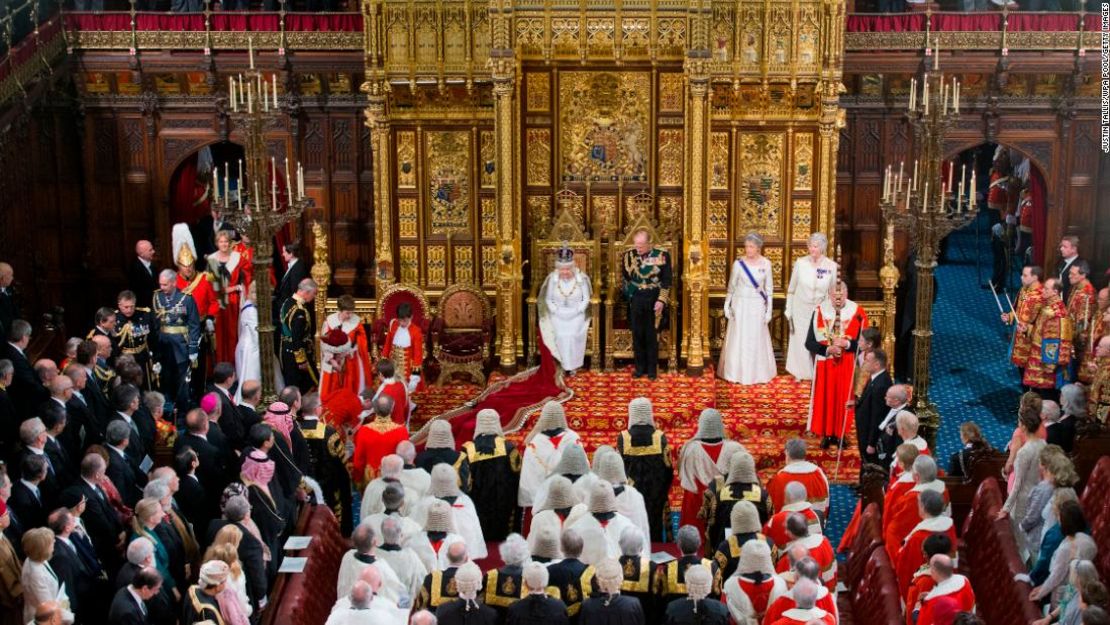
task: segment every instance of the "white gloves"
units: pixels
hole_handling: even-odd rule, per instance
[[[215,324],[213,319],[209,318],[205,320],[205,325],[207,332],[212,333],[215,331]]]
[[[157,362],[155,362],[152,366],[152,372],[157,375],[160,375],[162,368],[161,364]]]
[[[421,377],[414,374],[409,377],[408,388],[409,392],[414,392],[420,383]]]
[[[197,366],[198,360],[198,354],[190,354],[189,357],[190,363],[193,367]]]
[[[728,320],[732,320],[731,302],[728,298],[724,303],[724,317]]]

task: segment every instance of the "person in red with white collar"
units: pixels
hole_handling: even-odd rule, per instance
[[[786,582],[774,572],[770,548],[764,540],[753,539],[744,543],[736,572],[723,583],[722,593],[727,607],[734,622],[740,624],[759,623],[766,612],[773,594],[782,594],[787,592]]]
[[[768,492],[775,510],[782,510],[785,503],[785,487],[790,482],[798,482],[805,486],[808,500],[816,512],[826,515],[829,503],[829,486],[827,478],[823,470],[815,464],[806,460],[807,449],[805,441],[799,437],[788,441],[785,446],[786,456],[786,464],[768,483]]]
[[[904,540],[895,561],[900,596],[905,596],[915,574],[925,562],[925,556],[922,549],[923,544],[928,537],[937,533],[947,534],[954,545],[957,539],[953,520],[944,514],[945,504],[943,496],[938,492],[931,490],[925,490],[918,495],[918,512],[921,520]]]
[[[813,623],[819,623],[827,625],[836,625],[836,615],[816,606],[816,602],[820,591],[820,585],[808,579],[801,579],[795,585],[792,591],[796,606],[784,612],[781,618],[766,625],[809,625]]]
[[[897,561],[898,551],[906,538],[921,520],[918,510],[918,497],[923,491],[930,490],[941,494],[947,507],[948,495],[944,482],[937,478],[937,464],[931,456],[920,455],[914,460],[911,472],[915,483],[908,491],[901,495],[892,503],[890,516],[883,519],[886,547],[893,563]]]
[[[822,534],[822,527],[820,519],[807,499],[807,491],[805,486],[799,482],[789,482],[785,488],[785,504],[765,523],[763,531],[764,535],[772,540],[775,546],[782,550],[791,539],[786,529],[786,522],[791,514],[798,513],[803,515],[811,529],[811,533]]]
[[[391,320],[380,356],[396,363],[401,379],[405,381],[412,393],[423,390],[422,370],[424,339],[421,328],[413,322],[413,314],[411,304],[401,303],[397,308],[397,316]]]
[[[937,585],[931,575],[931,569],[928,562],[934,555],[954,553],[954,543],[946,533],[932,534],[923,542],[922,549],[926,561],[914,574],[903,599],[906,607],[906,625],[915,625],[920,609],[920,601]]]
[[[791,539],[786,547],[787,551],[797,545],[804,547],[808,553],[818,564],[821,570],[820,577],[821,581],[830,591],[834,591],[836,587],[837,566],[835,553],[826,537],[819,533],[812,533],[805,517],[799,513],[792,513],[786,520],[786,530]],[[790,569],[790,560],[784,555],[780,559],[776,570],[781,573]]]
[[[965,576],[954,573],[954,565],[951,557],[945,554],[937,554],[930,559],[930,574],[936,584],[932,590],[922,598],[920,610],[917,621],[917,625],[933,625],[937,622],[935,613],[938,606],[945,598],[955,599],[958,604],[959,611],[968,612],[975,612],[975,594],[969,581]]]
[[[395,424],[407,426],[409,418],[415,406],[410,400],[408,387],[396,374],[395,364],[391,360],[381,359],[376,366],[379,378],[379,385],[370,399],[376,399],[384,395],[390,397],[393,401],[393,406],[391,418]],[[365,402],[369,389],[364,389],[361,394]]]
[[[781,575],[790,587],[782,593],[773,591],[767,611],[762,622],[766,624],[773,623],[782,617],[785,612],[797,607],[793,592],[793,587],[798,580],[807,580],[819,586],[815,607],[819,608],[833,615],[835,622],[839,619],[835,596],[828,588],[820,583],[820,565],[808,553],[804,548],[799,545],[787,552],[792,565],[792,570]]]

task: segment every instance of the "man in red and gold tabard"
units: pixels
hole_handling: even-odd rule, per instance
[[[1088,414],[1104,424],[1110,419],[1110,335],[1105,335],[1098,340],[1094,356],[1088,366],[1092,369],[1092,382],[1088,398]]]
[[[1073,354],[1068,381],[1078,380],[1089,384],[1091,379],[1085,372],[1085,359],[1089,349],[1093,331],[1098,315],[1096,292],[1089,279],[1090,264],[1085,259],[1076,259],[1070,266],[1066,277],[1071,287],[1067,299],[1067,309],[1073,330]]]
[[[372,405],[374,418],[360,426],[354,435],[354,453],[352,459],[353,479],[360,492],[370,480],[374,478],[380,469],[382,458],[393,453],[399,443],[408,439],[408,432],[405,426],[394,423],[392,417],[394,402],[389,395],[378,395],[372,401]]]
[[[900,596],[905,596],[913,580],[914,575],[926,562],[923,546],[926,538],[939,533],[947,535],[954,546],[957,539],[954,523],[951,517],[944,514],[945,507],[943,495],[931,490],[925,490],[918,495],[918,513],[921,520],[905,539],[899,550],[895,564]]]
[[[201,340],[198,349],[198,357],[192,378],[192,386],[195,396],[199,397],[205,390],[208,370],[213,366],[212,353],[214,347],[215,319],[219,312],[219,301],[206,273],[197,273],[195,263],[197,262],[196,249],[192,235],[186,223],[174,224],[172,232],[174,258],[177,268],[176,289],[192,298],[196,306],[201,325]]]
[[[1031,352],[1023,379],[1024,384],[1036,392],[1043,398],[1057,400],[1066,370],[1072,358],[1072,332],[1071,321],[1061,297],[1062,287],[1059,280],[1052,277],[1045,281],[1044,294],[1044,302],[1033,324],[1032,333]]]
[[[1014,332],[1011,353],[1011,361],[1019,370],[1020,375],[1024,375],[1024,370],[1027,365],[1031,347],[1031,336],[1032,326],[1038,312],[1043,305],[1044,289],[1042,282],[1044,275],[1043,269],[1038,266],[1027,265],[1023,268],[1021,276],[1022,286],[1017,296],[1013,313],[1003,313],[1002,318],[1003,323],[1016,325]]]
[[[807,429],[822,437],[822,449],[834,444],[841,445],[849,419],[847,404],[852,398],[855,366],[855,355],[860,334],[867,325],[867,316],[864,310],[848,298],[847,287],[841,280],[830,290],[830,297],[823,301],[814,312],[805,346],[815,357],[815,371]]]
[[[930,561],[930,573],[936,583],[933,589],[921,599],[921,606],[916,625],[933,625],[938,622],[934,612],[940,602],[950,598],[956,601],[957,611],[968,612],[974,612],[975,602],[975,596],[971,585],[968,579],[962,575],[954,573],[954,565],[951,558],[944,554],[933,555]]]
[[[424,338],[420,327],[413,323],[413,313],[410,303],[401,303],[397,308],[397,317],[390,321],[384,344],[381,351],[381,356],[394,361],[398,376],[408,385],[410,391],[415,392],[423,389],[422,370]]]

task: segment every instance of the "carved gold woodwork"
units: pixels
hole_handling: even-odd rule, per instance
[[[814,135],[810,133],[799,133],[794,136],[794,176],[793,187],[795,191],[812,191],[813,144]]]
[[[710,189],[717,190],[729,189],[731,173],[729,163],[730,134],[726,132],[712,132],[711,136],[710,151]]]
[[[709,240],[728,240],[729,203],[729,199],[711,199],[708,204],[705,235]]]
[[[483,287],[495,287],[497,275],[498,250],[496,246],[490,245],[484,245],[481,249],[481,264],[482,278],[481,283]]]
[[[398,236],[402,238],[418,238],[419,234],[418,227],[418,204],[416,198],[398,198]]]
[[[400,281],[409,284],[420,284],[420,264],[419,260],[420,252],[420,247],[415,245],[403,245],[399,247],[400,259]]]
[[[659,132],[658,153],[659,170],[658,179],[660,186],[678,186],[682,185],[683,169],[683,129],[666,129]]]
[[[526,184],[530,186],[542,186],[551,184],[551,131],[546,128],[529,128],[526,133]]]
[[[781,237],[783,151],[784,135],[780,133],[745,133],[741,135],[740,160],[740,187],[739,204],[735,216],[737,237],[742,237],[749,232],[757,232],[766,237]]]
[[[426,220],[431,234],[444,235],[470,232],[470,222],[471,167],[470,133],[463,131],[429,131],[424,133],[425,141],[425,169],[427,177],[426,189],[428,196]],[[433,275],[429,266],[429,281]]]
[[[398,188],[416,188],[416,148],[415,133],[411,131],[397,132],[397,154],[396,158],[397,184]]]
[[[645,180],[649,161],[650,101],[641,95],[650,92],[650,74],[646,72],[564,72],[559,75],[560,137],[560,167],[564,180]]]
[[[791,237],[794,242],[807,241],[812,232],[812,200],[795,199],[793,203],[791,214],[792,220]]]
[[[545,72],[529,72],[525,76],[526,110],[530,113],[542,113],[550,111],[551,103],[551,77],[549,73]]]
[[[482,188],[495,188],[496,159],[494,139],[494,133],[490,131],[483,131],[479,133],[480,141],[480,160],[481,158],[480,184]]]
[[[480,199],[481,215],[481,237],[485,239],[495,239],[497,235],[497,222],[496,203],[494,198],[490,197],[484,197]]]
[[[426,245],[425,248],[426,260],[425,258],[427,278],[426,282],[429,287],[444,287],[447,283],[447,257],[446,246],[442,245]]]
[[[659,73],[659,111],[662,113],[682,113],[684,110],[684,78],[683,74],[675,72]]]
[[[543,238],[547,236],[552,223],[551,212],[551,202],[549,196],[528,196],[527,200],[530,228],[538,237]]]
[[[453,280],[457,282],[470,283],[475,282],[474,250],[472,246],[468,245],[456,245],[452,247],[453,257]]]

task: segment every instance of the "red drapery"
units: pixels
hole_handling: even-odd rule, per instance
[[[286,15],[286,30],[291,31],[345,32],[353,32],[362,31],[363,26],[362,15],[357,13],[320,14],[316,13],[291,13]]]
[[[67,30],[86,31],[125,31],[130,30],[130,15],[126,13],[65,13]]]
[[[885,15],[881,14],[854,14],[848,16],[846,28],[848,32],[908,32],[925,30],[925,15],[918,13],[908,14]]]
[[[1045,238],[1047,210],[1046,201],[1046,187],[1044,179],[1038,167],[1030,163],[1029,187],[1032,204],[1033,253],[1034,264],[1043,266],[1045,250]]]
[[[181,223],[194,224],[202,217],[208,214],[210,210],[208,201],[197,203],[197,199],[202,191],[198,188],[198,176],[197,172],[198,160],[197,154],[193,154],[184,161],[177,171],[171,183],[171,209],[172,223]]]
[[[7,78],[11,72],[11,68],[20,66],[31,59],[35,55],[39,53],[40,49],[48,43],[58,34],[60,27],[60,20],[54,19],[43,24],[40,28],[38,37],[29,36],[10,50],[8,54],[10,61],[6,59],[0,61],[0,80]]]
[[[847,32],[919,32],[925,30],[926,16],[920,12],[899,14],[854,14],[847,17]],[[1015,32],[1039,31],[1044,32],[1070,32],[1078,30],[1079,18],[1078,13],[1046,12],[1009,12],[1007,30]],[[1002,27],[1002,14],[998,12],[954,13],[931,13],[930,30],[934,32],[975,31],[1000,31]],[[1084,31],[1098,31],[1101,27],[1101,15],[1085,14]]]
[[[525,426],[524,420],[532,409],[550,400],[560,399],[569,396],[570,392],[557,376],[558,370],[554,359],[542,339],[537,335],[541,359],[540,366],[493,385],[488,388],[477,397],[473,406],[460,408],[439,416],[450,421],[457,445],[472,440],[478,411],[488,408],[496,410],[501,418],[502,424],[507,430]],[[422,446],[428,429],[426,425],[414,438]]]

